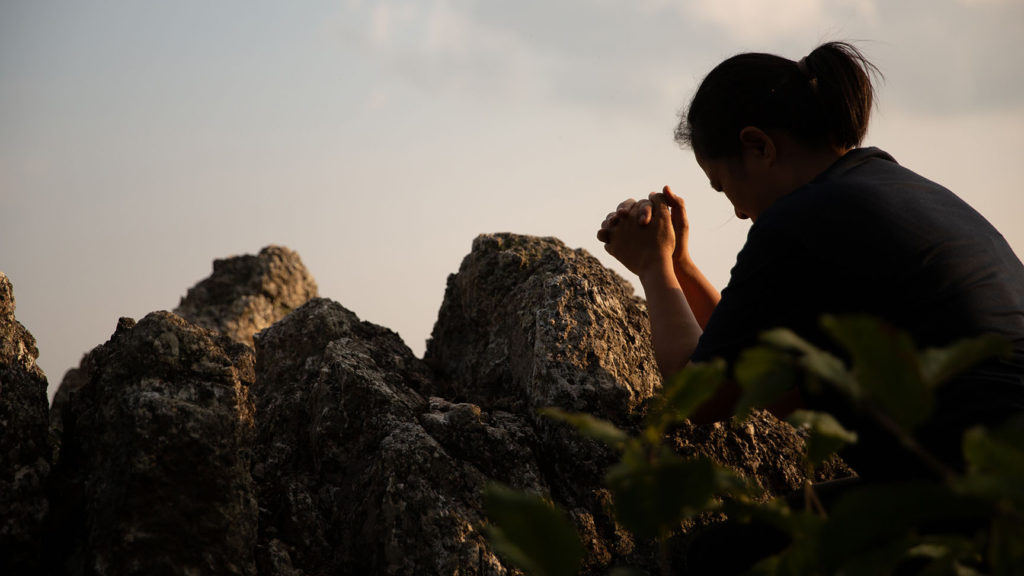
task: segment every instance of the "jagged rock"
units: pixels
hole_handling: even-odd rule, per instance
[[[169,312],[152,312],[137,323],[123,317],[111,339],[85,356],[71,386],[67,387],[59,414],[62,442],[59,459],[51,475],[53,508],[47,545],[52,574],[255,574],[256,503],[249,468],[254,413],[247,393],[255,371],[251,349],[191,324]]]
[[[753,480],[765,490],[766,496],[782,495],[798,490],[803,484],[806,477],[802,459],[804,448],[804,438],[797,430],[765,411],[754,411],[746,421],[735,425],[726,422],[697,427],[688,422],[672,432],[671,443],[676,453],[685,456],[704,456]],[[824,480],[848,476],[854,472],[841,460],[834,457],[817,468],[815,480]]]
[[[38,352],[34,338],[24,326],[15,319],[15,301],[12,284],[4,273],[0,272],[0,573],[13,575],[38,573],[41,548],[41,532],[48,505],[44,490],[44,483],[50,469],[50,449],[47,430],[48,410],[46,376],[36,363]]]
[[[258,255],[244,255],[214,261],[212,274],[189,290],[174,312],[189,321],[205,328],[223,333],[234,340],[252,346],[255,333],[271,325],[318,294],[317,284],[296,253],[284,247],[269,246],[262,249]]]
[[[504,574],[508,572],[485,544],[479,526],[482,520],[480,497],[487,476],[470,462],[450,453],[427,429],[431,429],[450,446],[471,450],[474,444],[500,445],[500,450],[528,458],[528,450],[506,445],[501,440],[529,434],[510,417],[498,416],[498,426],[487,426],[487,418],[473,407],[431,403],[417,392],[431,375],[393,332],[362,321],[335,302],[316,298],[256,337],[257,383],[254,392],[259,420],[254,477],[258,483],[261,514],[260,567],[263,574]],[[540,475],[535,471],[521,473],[523,485],[535,485]],[[447,431],[448,426],[473,430],[465,439]],[[494,466],[511,465],[484,460]]]
[[[618,454],[562,423],[537,414],[544,405],[594,414],[628,428],[636,426],[661,384],[651,349],[646,307],[627,283],[582,250],[571,250],[555,239],[498,234],[480,236],[449,284],[424,360],[417,359],[393,331],[363,321],[337,303],[317,297],[307,274],[287,264],[291,251],[270,247],[259,255],[218,261],[214,274],[191,290],[178,311],[255,349],[193,325],[167,312],[151,314],[137,324],[124,318],[111,340],[86,356],[79,368],[67,374],[51,411],[51,433],[59,443],[59,459],[51,475],[53,511],[46,536],[54,574],[199,573],[310,576],[321,574],[518,574],[494,554],[483,536],[482,490],[492,480],[546,496],[567,511],[588,550],[583,575],[605,574],[616,563],[658,569],[658,543],[636,540],[614,521],[612,499],[602,480]],[[772,495],[796,488],[802,482],[801,437],[790,426],[759,413],[744,426],[678,427],[672,438],[677,453],[707,455],[754,478]],[[690,522],[670,546],[685,550],[686,531],[712,519]]]
[[[570,250],[558,239],[499,234],[477,236],[471,253],[463,260],[458,273],[450,276],[443,303],[424,357],[443,380],[445,395],[489,408],[516,409],[508,403],[536,407],[551,406],[589,413],[618,421],[635,411],[660,388],[660,379],[649,343],[649,330],[645,302],[634,295],[630,285],[583,250]]]
[[[629,428],[642,415],[644,404],[661,386],[653,354],[645,302],[632,294],[631,286],[582,250],[570,250],[556,239],[497,234],[478,236],[456,275],[449,276],[447,292],[424,358],[438,373],[438,393],[463,401],[514,412],[530,422],[537,440],[535,449],[544,483],[554,500],[569,511],[588,548],[587,573],[602,573],[610,562],[626,560],[633,565],[655,567],[651,543],[633,542],[608,514],[610,497],[602,487],[604,473],[617,457],[601,445],[585,440],[565,425],[536,417],[536,407],[550,406],[597,415]],[[801,461],[803,439],[791,426],[761,412],[737,429],[728,425],[684,426],[674,432],[675,449],[685,455],[704,455],[751,477],[772,496],[798,488],[805,478]],[[689,531],[714,519],[689,524]]]

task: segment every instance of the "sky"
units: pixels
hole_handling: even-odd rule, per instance
[[[503,232],[557,237],[573,248],[583,248],[628,278],[594,236],[604,215],[625,197],[641,197],[668,184],[687,200],[693,256],[715,286],[723,287],[749,227],[710,186],[689,152],[672,141],[677,117],[709,69],[739,51],[760,51],[800,59],[825,40],[852,40],[885,74],[866,144],[881,147],[910,168],[954,190],[1001,230],[1018,255],[1024,255],[1024,196],[1020,176],[1019,136],[1024,130],[1024,0],[524,0],[500,2],[482,0],[124,1],[0,0],[0,268],[14,284],[18,319],[35,335],[52,395],[67,370],[114,332],[118,318],[174,309],[187,289],[212,273],[212,261],[279,243],[297,251],[319,284],[320,292],[371,322],[391,328],[421,357],[442,301],[448,275],[456,272],[477,234]]]

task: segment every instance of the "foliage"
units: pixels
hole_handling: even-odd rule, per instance
[[[488,536],[496,551],[528,573],[543,576],[554,576],[574,574],[578,571],[583,559],[583,548],[573,526],[563,511],[538,496],[516,491],[498,484],[492,484],[485,491],[485,511],[493,523],[488,526]]]
[[[723,361],[691,365],[667,381],[658,404],[648,413],[643,429],[635,437],[594,416],[546,408],[544,415],[570,424],[583,434],[607,444],[622,454],[619,462],[608,470],[605,481],[614,498],[617,521],[639,537],[667,541],[685,519],[710,511],[722,511],[733,521],[772,525],[789,535],[792,543],[782,551],[759,560],[752,574],[1024,574],[1024,419],[1015,420],[998,430],[973,428],[963,436],[966,472],[955,473],[917,444],[912,433],[933,411],[935,390],[956,375],[982,361],[1009,354],[1009,343],[989,335],[918,352],[908,335],[874,319],[862,317],[824,317],[821,325],[848,355],[849,363],[782,328],[764,333],[760,344],[744,352],[734,366],[733,377],[742,391],[735,417],[742,422],[754,409],[769,405],[793,388],[839,391],[853,409],[872,418],[942,480],[895,484],[867,484],[847,491],[826,512],[808,479],[803,507],[793,508],[783,498],[761,503],[752,484],[705,458],[681,458],[665,442],[666,432],[688,419],[728,376]],[[555,576],[577,574],[583,549],[566,516],[538,497],[494,486],[487,493],[490,541],[503,556],[528,573]],[[828,413],[797,410],[788,420],[807,431],[805,462],[809,479],[817,466],[858,437]],[[615,568],[613,574],[642,574],[629,568]],[[663,553],[663,572],[671,573],[668,555]]]

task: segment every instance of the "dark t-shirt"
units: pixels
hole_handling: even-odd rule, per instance
[[[822,333],[819,323],[822,314],[869,314],[909,331],[919,347],[945,346],[959,339],[987,333],[1001,334],[1012,342],[1016,353],[1011,360],[990,363],[975,369],[941,391],[934,418],[921,431],[923,442],[956,467],[962,430],[975,423],[995,423],[1024,410],[1024,266],[997,230],[972,208],[948,190],[898,165],[892,157],[875,147],[852,150],[808,184],[777,200],[753,225],[720,300],[692,358],[695,362],[721,356],[731,362],[765,330],[784,325],[817,344],[834,350],[835,344]],[[888,454],[893,440],[835,405],[833,400],[809,398],[809,407],[830,410],[861,433],[861,443],[843,455],[864,476],[894,477],[919,474],[898,464],[906,455]]]

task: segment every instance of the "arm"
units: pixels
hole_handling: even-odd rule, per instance
[[[686,293],[681,287],[670,263],[663,263],[641,272],[639,276],[647,300],[654,352],[663,377],[668,377],[683,369],[689,361],[696,347],[702,332],[702,327],[695,316],[688,301]]]
[[[713,287],[691,258],[688,249],[688,221],[683,200],[672,192],[669,186],[664,186],[662,194],[665,202],[671,209],[671,219],[676,242],[673,254],[674,273],[701,328],[705,328],[711,315],[721,298],[718,290]]]
[[[717,289],[712,285],[693,261],[688,250],[688,221],[683,200],[672,192],[669,186],[665,186],[661,195],[652,193],[650,199],[660,198],[670,209],[675,244],[671,258],[675,279],[683,292],[690,308],[701,329],[705,329],[711,315],[721,298]],[[614,212],[609,214],[598,232],[598,239],[606,243],[610,241],[612,229],[635,209],[641,224],[646,225],[651,219],[651,203],[638,203],[631,199],[620,204]]]
[[[639,277],[647,300],[655,356],[663,376],[672,375],[687,364],[703,331],[691,308],[675,270],[673,255],[676,243],[670,208],[661,195],[652,195],[650,200],[637,203],[626,201],[615,214],[610,214],[598,237],[606,242],[605,249]]]

